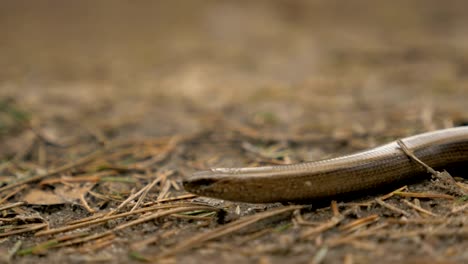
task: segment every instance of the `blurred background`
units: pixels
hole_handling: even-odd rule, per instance
[[[196,131],[205,125],[211,116],[219,116],[254,127],[260,131],[285,135],[386,133],[400,135],[412,132],[390,132],[397,129],[428,130],[464,123],[468,118],[466,103],[468,92],[468,28],[467,5],[465,1],[216,1],[4,1],[0,1],[0,97],[5,109],[12,105],[29,118],[36,120],[55,134],[64,136],[87,133],[85,127],[94,127],[113,137],[163,136]],[[3,130],[11,122],[3,114]]]

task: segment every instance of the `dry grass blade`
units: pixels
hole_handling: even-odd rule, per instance
[[[95,234],[83,237],[79,237],[75,239],[68,240],[67,242],[57,244],[51,247],[54,248],[65,247],[77,244],[83,243],[89,241],[94,240],[107,236],[113,236],[112,231],[106,231],[106,232]]]
[[[445,194],[429,193],[423,193],[405,192],[394,192],[394,195],[402,196],[402,197],[421,198],[426,198],[430,199],[435,198],[447,199],[451,200],[455,199],[455,197],[450,195]]]
[[[453,237],[458,236],[464,238],[468,238],[468,227],[457,227],[455,228],[442,228],[434,229],[422,228],[414,230],[408,231],[404,231],[396,232],[393,230],[383,230],[374,234],[376,236],[383,237],[391,239],[396,239],[412,237],[424,235],[425,236]]]
[[[256,239],[265,235],[272,232],[275,229],[273,228],[266,228],[264,229],[259,231],[245,237],[238,241],[236,241],[236,244],[240,246],[243,245],[248,242],[252,240]]]
[[[352,209],[348,209],[341,214],[338,211],[337,206],[335,201],[332,201],[331,206],[332,211],[334,216],[328,221],[324,223],[321,223],[314,227],[312,227],[304,231],[300,234],[301,239],[305,239],[309,237],[323,232],[332,228],[336,226],[342,221],[343,221],[345,217],[348,213],[352,211]]]
[[[97,213],[88,217],[83,218],[68,222],[67,221],[67,225],[72,225],[80,223],[89,221],[100,218],[104,217],[107,214],[104,212],[99,212],[101,213]]]
[[[107,171],[103,171],[89,174],[77,175],[75,175],[71,177],[66,177],[54,178],[42,180],[39,184],[40,185],[52,185],[58,183],[66,183],[87,182],[97,182],[102,178],[108,176],[112,176],[117,174],[117,172],[115,171],[105,170]]]
[[[20,249],[22,245],[22,241],[20,240],[21,241],[17,241],[13,247],[9,250],[7,255],[5,257],[5,261],[10,264],[13,257]],[[1,257],[0,259],[1,261]]]
[[[89,189],[88,194],[98,199],[105,201],[110,201],[121,202],[121,200],[110,196],[101,194],[96,192],[93,192],[91,189],[90,191]]]
[[[396,192],[401,192],[408,189],[407,185],[404,186],[399,188],[398,189],[391,192],[387,194],[380,197],[381,200],[385,200],[390,198],[394,196]]]
[[[92,208],[91,208],[85,198],[85,194],[83,193],[81,194],[80,195],[80,199],[81,203],[86,210],[90,213],[94,214],[96,211]]]
[[[8,204],[1,207],[0,206],[0,211],[1,211],[9,209],[20,206],[27,204],[26,202],[15,202],[17,203]]]
[[[132,211],[133,211],[139,207],[142,202],[145,198],[147,194],[154,186],[155,185],[163,179],[164,179],[174,173],[172,172],[174,171],[165,171],[167,172],[160,173],[157,178],[143,188],[144,190],[142,194],[137,202],[133,207],[131,210]]]
[[[428,173],[432,174],[433,178],[438,180],[438,182],[435,182],[435,185],[443,189],[449,190],[460,195],[465,195],[466,193],[455,180],[450,174],[445,170],[441,172],[435,170],[416,157],[413,152],[408,149],[402,140],[398,140],[397,142],[400,147],[407,156],[422,167],[425,168]]]
[[[390,224],[442,224],[447,222],[449,220],[446,218],[431,218],[425,219],[421,218],[411,219],[402,219],[392,218],[388,218],[384,221]]]
[[[87,235],[82,233],[63,237],[62,238],[54,239],[41,243],[35,246],[30,248],[24,249],[18,252],[19,255],[36,254],[44,254],[48,249],[65,247],[83,243],[88,241],[97,240],[106,237],[110,237],[114,238],[116,236],[109,231],[97,234]]]
[[[296,224],[304,226],[312,226],[316,227],[317,226],[321,224],[318,222],[314,222],[305,220],[300,212],[300,210],[297,210],[293,212],[293,219]]]
[[[83,253],[96,252],[96,251],[104,248],[112,244],[114,241],[116,237],[114,234],[110,234],[106,236],[104,236],[95,240],[89,245],[83,246],[78,249],[78,252]]]
[[[468,184],[465,184],[461,182],[456,182],[456,185],[461,189],[465,191],[468,191]]]
[[[457,207],[452,208],[451,213],[452,214],[459,213],[457,212],[465,211],[468,207],[468,203],[465,204]]]
[[[182,195],[175,197],[167,198],[158,200],[156,201],[144,203],[143,206],[149,206],[162,203],[165,202],[169,202],[182,200],[191,199],[197,197],[197,195],[191,194],[184,194],[186,195]]]
[[[167,172],[159,174],[157,178],[152,182],[141,189],[136,193],[132,195],[129,197],[116,208],[107,214],[110,216],[116,213],[117,212],[133,200],[140,196],[144,197],[149,190],[150,189],[157,183],[163,181],[170,175],[174,172],[172,171],[167,171]],[[142,199],[139,199],[139,200],[135,206],[130,211],[134,211],[138,206],[141,202]],[[161,194],[164,190],[164,186],[163,189],[160,193]]]
[[[264,219],[280,214],[292,211],[303,208],[303,206],[288,206],[260,213],[250,216],[244,218],[219,227],[212,230],[195,236],[177,245],[169,250],[158,257],[165,257],[170,256],[185,250],[199,246],[203,243],[210,240],[232,233],[252,224]]]
[[[211,216],[199,216],[187,215],[179,214],[175,214],[171,217],[183,219],[200,220],[204,221],[211,220],[214,218]],[[211,212],[213,213],[215,212]],[[213,215],[215,214],[211,214]]]
[[[378,247],[376,243],[370,241],[354,240],[352,241],[350,241],[349,244],[355,248],[360,250],[375,251],[377,248]]]
[[[351,231],[356,229],[362,226],[368,225],[379,220],[379,216],[376,214],[374,214],[367,217],[362,218],[358,219],[340,227],[340,230],[345,231]]]
[[[127,205],[129,203],[138,197],[145,192],[145,190],[152,184],[148,185],[147,185],[141,189],[137,192],[132,195],[131,195],[116,208],[108,213],[107,216],[110,216],[116,213],[121,209]],[[156,182],[160,180],[160,178],[159,180],[158,178],[153,181]]]
[[[325,242],[330,247],[334,247],[342,244],[351,243],[355,241],[356,241],[356,239],[368,237],[372,236],[379,230],[384,228],[388,226],[388,224],[387,223],[383,223],[369,228],[361,232],[357,232],[343,236],[336,238],[332,238]]]
[[[427,210],[410,202],[406,200],[400,200],[404,203],[410,207],[418,211],[431,216],[438,217],[438,215]]]
[[[76,234],[72,234],[63,236],[49,240],[43,242],[32,247],[21,250],[18,253],[18,255],[23,255],[41,253],[54,246],[55,245],[59,244],[62,242],[75,239],[81,237],[87,236],[87,234],[85,233],[74,233]]]
[[[330,206],[334,216],[336,217],[340,216],[340,214],[337,203],[334,199],[333,201],[332,201]]]
[[[429,166],[423,162],[418,158],[410,151],[402,140],[397,140],[397,142],[400,147],[405,154],[412,160],[418,164],[422,167],[429,173],[435,176],[439,173]]]
[[[157,201],[159,201],[165,198],[168,194],[171,187],[172,186],[171,181],[167,180],[168,181],[165,181],[161,191],[160,192],[156,200]]]
[[[316,253],[313,258],[311,262],[311,264],[318,264],[322,263],[326,256],[328,252],[328,247],[324,246],[326,247],[321,247]]]
[[[344,218],[345,217],[341,215],[339,216],[335,216],[325,223],[321,224],[316,227],[313,227],[302,232],[301,237],[301,239],[305,239],[309,237],[323,232],[334,227],[340,223]]]

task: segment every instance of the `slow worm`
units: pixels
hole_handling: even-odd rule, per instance
[[[256,203],[285,202],[303,202],[324,199],[333,199],[349,195],[366,195],[370,191],[385,187],[389,185],[415,179],[424,179],[425,171],[402,151],[396,141],[371,149],[353,154],[324,160],[287,165],[241,168],[214,168],[210,170],[197,172],[184,181],[184,188],[188,191],[197,195],[213,197],[227,200]],[[468,126],[445,129],[421,134],[401,139],[403,143],[417,157],[428,165],[436,169],[449,169],[457,165],[468,163]]]

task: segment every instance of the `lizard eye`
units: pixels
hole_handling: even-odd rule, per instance
[[[190,179],[190,178],[183,181],[183,185],[186,190],[193,191],[202,189],[208,187],[217,181],[213,179]]]
[[[204,187],[212,185],[216,181],[212,179],[199,179],[192,182],[194,183],[201,187]]]

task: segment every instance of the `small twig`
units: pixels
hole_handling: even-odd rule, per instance
[[[174,190],[178,191],[182,190],[182,189],[177,181],[173,180],[171,180],[171,185]]]
[[[133,211],[138,208],[145,198],[147,194],[154,186],[155,185],[163,179],[169,176],[175,172],[173,171],[167,171],[157,175],[159,176],[144,188],[145,189],[144,191],[137,202],[134,206],[130,211]]]
[[[401,192],[408,189],[407,185],[404,186],[399,188],[387,194],[380,197],[381,200],[385,200],[390,198],[394,196],[396,192]]]
[[[397,218],[388,218],[385,220],[387,223],[398,224],[440,224],[448,222],[446,218],[426,218],[428,219],[422,218],[403,219]]]
[[[400,214],[405,216],[410,217],[411,215],[411,214],[405,211],[387,203],[378,198],[374,200],[380,205],[384,207]]]
[[[360,238],[369,237],[373,235],[376,231],[384,228],[388,226],[387,222],[379,225],[377,225],[369,228],[361,232],[356,232],[351,234],[336,238],[332,238],[326,241],[326,243],[329,247],[333,247],[339,245],[347,243],[351,243],[352,241],[356,241],[356,239]]]
[[[236,241],[236,244],[240,246],[243,245],[244,245],[248,242],[261,237],[270,233],[275,229],[271,228],[266,228],[259,231],[241,238],[239,241]]]
[[[337,217],[341,216],[340,215],[340,214],[337,203],[334,199],[333,201],[332,199],[331,204],[330,206],[334,216]]]
[[[441,172],[435,170],[423,162],[415,156],[413,152],[408,149],[402,140],[398,140],[397,142],[400,147],[405,154],[415,162],[424,168],[428,173],[432,174],[433,178],[440,180],[436,184],[438,187],[455,193],[459,195],[465,195],[466,193],[457,183],[453,177],[445,170]]]
[[[65,183],[86,182],[97,182],[103,177],[113,176],[116,175],[116,171],[110,171],[107,170],[103,171],[90,174],[75,175],[72,177],[66,177],[54,178],[43,180],[38,184],[40,185],[51,185],[57,183]]]
[[[137,192],[132,195],[131,195],[116,208],[110,211],[106,216],[110,216],[116,213],[121,209],[127,205],[129,203],[138,197],[143,193],[144,193],[146,189],[149,185],[147,185],[141,189]]]
[[[15,202],[17,203],[8,204],[1,207],[0,206],[0,211],[1,211],[9,209],[20,206],[27,204],[27,202]]]
[[[465,184],[461,182],[456,182],[456,184],[459,188],[465,190],[463,191],[468,192],[468,184]]]
[[[415,156],[413,152],[408,149],[404,142],[400,139],[396,141],[400,147],[405,154],[411,159],[422,167],[429,173],[435,176],[439,173],[423,162],[418,158]]]
[[[197,195],[191,194],[183,194],[185,195],[176,196],[178,197],[173,197],[162,199],[155,201],[144,203],[143,206],[145,206],[145,207],[166,202],[176,201],[190,199],[197,197]]]
[[[374,251],[374,253],[377,247],[377,246],[374,242],[358,240],[354,240],[349,242],[350,245],[357,249],[363,250]]]
[[[177,214],[173,214],[172,217],[183,219],[200,220],[206,221],[208,220],[212,220],[213,218],[214,217],[206,216],[197,216],[189,215]]]
[[[72,225],[89,221],[104,217],[106,216],[105,212],[101,212],[97,213],[88,217],[83,218],[72,221],[65,223],[68,225]]]
[[[101,238],[106,236],[113,235],[111,230],[102,233],[94,234],[88,236],[75,238],[75,239],[68,240],[67,242],[55,244],[56,245],[51,246],[51,248],[59,248],[73,245],[89,241]]]
[[[366,225],[368,225],[379,220],[379,216],[376,214],[374,214],[363,218],[357,219],[347,224],[340,227],[339,229],[342,231],[351,231]]]
[[[468,203],[465,204],[457,207],[453,207],[451,211],[451,214],[453,214],[457,213],[461,211],[463,211],[468,208]]]
[[[172,186],[171,181],[167,180],[164,184],[161,191],[160,192],[156,200],[157,201],[164,199],[167,195],[171,187]]]
[[[313,226],[315,227],[319,225],[321,223],[317,222],[314,222],[305,220],[300,212],[300,210],[295,210],[293,213],[293,217],[294,223],[297,223],[298,225],[309,226]]]
[[[85,194],[83,193],[81,194],[80,195],[80,200],[83,206],[89,213],[93,213],[93,215],[96,211],[90,207],[88,203],[85,198]]]
[[[401,200],[401,201],[412,208],[418,211],[431,216],[438,217],[438,215],[431,212],[423,208],[408,201],[404,199]]]
[[[83,246],[78,249],[79,252],[84,253],[95,252],[100,249],[102,249],[112,244],[114,241],[116,237],[114,234],[110,234],[97,239],[90,245],[84,246]]]
[[[428,193],[423,193],[405,192],[394,192],[394,195],[402,196],[402,197],[421,198],[430,198],[428,199],[436,198],[447,199],[452,200],[456,198],[454,197],[446,194]]]
[[[95,192],[94,192],[91,190],[89,190],[88,193],[89,194],[94,197],[98,199],[100,199],[106,201],[110,201],[121,202],[121,200],[113,197],[108,196]]]
[[[395,230],[384,230],[380,232],[377,232],[373,235],[377,236],[381,236],[389,239],[398,239],[406,237],[411,237],[423,235],[426,236],[435,236],[448,237],[452,238],[455,236],[468,237],[468,227],[457,227],[455,228],[445,228],[434,230],[428,230],[427,228],[423,228],[409,231],[399,232],[395,232]]]
[[[32,247],[21,250],[16,254],[21,255],[35,254],[44,252],[55,245],[59,244],[64,241],[72,240],[77,238],[86,236],[89,234],[85,233],[74,233],[76,234],[71,234],[45,241]]]
[[[330,220],[315,227],[310,228],[304,231],[300,236],[301,239],[305,239],[311,236],[321,233],[334,227],[340,223],[344,218],[345,217],[341,214],[337,216],[333,216]]]

